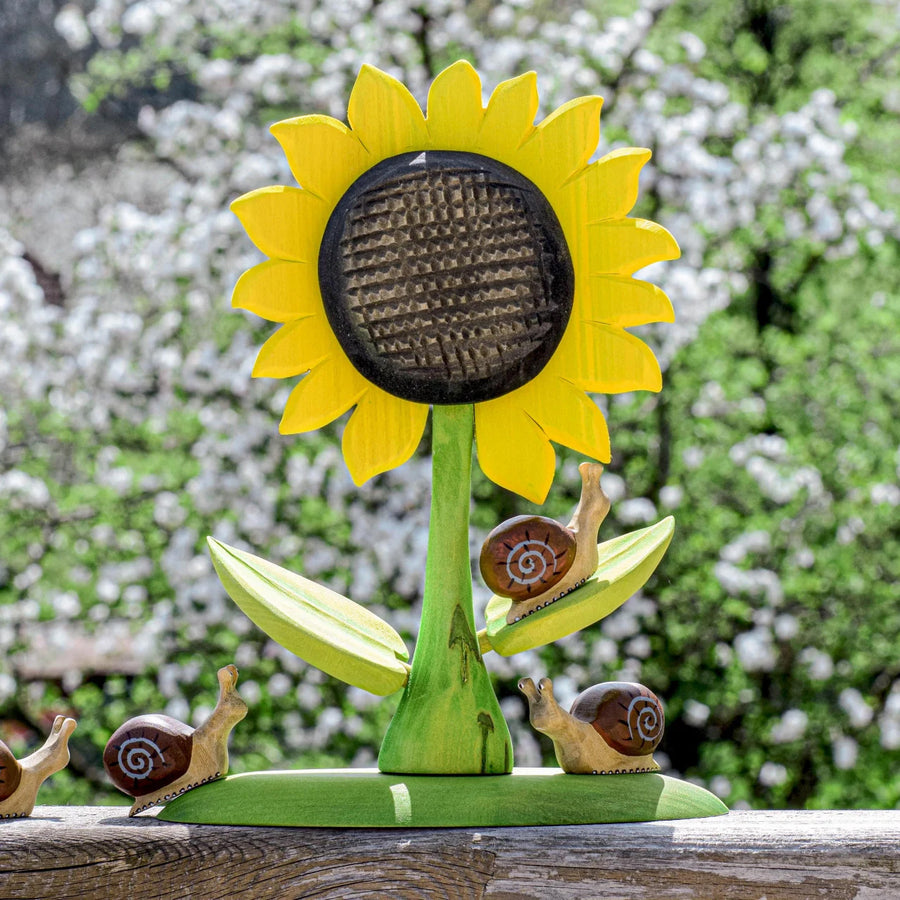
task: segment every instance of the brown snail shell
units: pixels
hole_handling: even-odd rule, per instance
[[[174,782],[188,771],[193,747],[193,728],[169,716],[158,714],[152,714],[131,718],[116,730],[106,745],[103,757],[104,766],[115,787],[136,798],[155,792]]]
[[[577,547],[576,538],[572,531],[547,517],[522,515],[510,519],[493,529],[484,542],[480,558],[481,573],[487,586],[495,593],[519,601],[545,593],[562,580],[574,561]]]
[[[487,586],[497,595],[511,599],[506,620],[510,625],[560,599],[581,586],[595,573],[599,559],[597,540],[598,530],[610,507],[610,502],[600,486],[602,464],[585,462],[579,466],[582,483],[581,497],[568,525],[564,527],[553,519],[539,516],[518,516],[498,525],[488,536],[483,545],[480,560],[481,572]]]
[[[575,718],[592,726],[614,750],[626,756],[641,756],[652,753],[660,743],[664,732],[665,719],[662,705],[657,696],[642,684],[624,682],[607,682],[590,687],[577,696],[570,709],[570,714]]]
[[[247,705],[237,692],[238,670],[234,665],[228,665],[218,670],[219,694],[215,708],[205,722],[195,729],[169,716],[158,714],[139,716],[128,721],[111,735],[104,752],[104,765],[112,783],[135,800],[129,814],[133,815],[152,806],[169,801],[178,795],[225,774],[228,769],[228,740],[231,730],[247,715]]]
[[[0,801],[5,800],[14,794],[18,788],[21,780],[21,765],[7,745],[0,740]]]

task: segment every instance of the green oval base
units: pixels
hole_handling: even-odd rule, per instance
[[[157,815],[160,820],[185,823],[232,825],[332,827],[472,827],[557,825],[656,821],[721,815],[729,811],[720,799],[696,785],[658,774],[569,775],[552,768],[516,768],[511,775],[480,776],[404,775],[383,774],[373,769],[325,769],[244,773],[208,783],[175,798]]]

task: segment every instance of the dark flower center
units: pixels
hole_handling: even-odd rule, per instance
[[[393,395],[416,402],[446,404],[481,402],[506,394],[533,379],[547,363],[562,338],[572,307],[575,277],[562,229],[547,199],[529,180],[496,160],[464,152],[432,151],[390,157],[362,175],[341,198],[326,227],[319,255],[319,276],[327,317],[349,360],[368,380]]]

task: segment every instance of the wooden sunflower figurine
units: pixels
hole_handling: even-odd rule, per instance
[[[363,66],[349,99],[348,125],[321,114],[290,119],[272,126],[299,187],[265,187],[237,199],[231,206],[267,260],[244,273],[235,289],[233,304],[282,325],[259,351],[254,376],[300,379],[289,396],[279,428],[284,433],[314,431],[353,409],[342,436],[343,457],[356,484],[406,462],[418,446],[431,410],[433,450],[432,504],[422,621],[412,666],[402,640],[389,625],[344,597],[255,557],[211,540],[216,568],[233,599],[272,637],[331,674],[377,693],[405,691],[378,756],[383,773],[499,774],[512,771],[512,745],[482,657],[487,650],[509,653],[546,643],[596,621],[620,604],[648,578],[672,536],[671,520],[598,547],[597,572],[579,573],[562,600],[515,619],[508,598],[495,598],[485,631],[475,634],[468,533],[473,442],[482,471],[497,484],[539,504],[554,481],[555,441],[603,463],[611,457],[604,415],[587,393],[661,389],[660,369],[649,347],[625,329],[654,321],[672,321],[673,310],[663,291],[631,276],[649,263],[678,257],[678,246],[664,227],[629,216],[649,150],[626,148],[590,162],[598,144],[601,97],[576,98],[535,125],[538,99],[534,72],[501,83],[483,106],[480,78],[468,63],[459,61],[434,78],[425,113],[402,83],[370,66]]]

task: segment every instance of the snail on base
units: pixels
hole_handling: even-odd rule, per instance
[[[585,462],[579,466],[582,482],[581,496],[568,526],[564,527],[554,520],[543,516],[516,516],[502,523],[492,530],[483,544],[480,559],[481,572],[487,586],[496,594],[514,600],[506,619],[509,625],[564,596],[579,586],[593,574],[598,566],[597,533],[610,508],[610,501],[599,485],[603,465]]]
[[[107,773],[116,787],[135,799],[130,816],[156,805],[163,803],[192,788],[225,774],[228,768],[228,738],[234,726],[247,715],[247,706],[236,690],[239,670],[230,664],[217,672],[220,689],[217,704],[208,720],[195,730],[171,717],[158,714],[140,716],[130,719],[116,730],[107,743],[103,758]]]
[[[43,782],[51,775],[65,768],[69,760],[68,741],[77,724],[74,719],[61,716],[56,716],[51,731],[42,747],[20,761],[16,759],[4,742],[0,741],[0,818],[28,817],[34,808],[38,791]]]
[[[565,772],[576,774],[614,774],[658,771],[660,767],[651,756],[660,742],[664,731],[664,712],[659,699],[643,685],[625,682],[606,682],[589,688],[576,697],[568,714],[558,705],[553,695],[552,682],[549,678],[541,679],[536,687],[531,678],[524,678],[517,685],[528,700],[530,722],[534,728],[552,739],[558,763]]]

